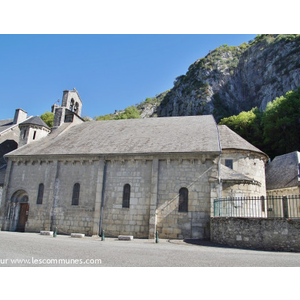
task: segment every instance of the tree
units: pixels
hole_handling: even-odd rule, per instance
[[[260,149],[262,149],[264,145],[263,137],[262,118],[263,113],[256,107],[247,112],[243,111],[239,115],[221,119],[219,125],[226,125],[238,134],[251,143]]]
[[[266,149],[271,157],[291,152],[300,150],[300,138],[299,134],[300,130],[300,88],[296,89],[297,90],[287,92],[284,96],[277,98],[272,102],[268,103],[262,119],[264,142]]]
[[[253,108],[251,111],[245,112],[241,112],[239,115],[221,119],[219,125],[226,125],[255,146],[267,154],[272,158],[276,156],[300,150],[300,87],[295,90],[287,92],[284,96],[277,98],[272,102],[268,103],[265,112],[260,112],[257,108]]]
[[[54,115],[54,114],[48,111],[46,112],[39,117],[46,123],[48,127],[52,128],[53,127]]]
[[[140,115],[138,109],[134,106],[129,106],[131,107],[127,107],[124,112],[119,114],[120,115],[117,115],[115,119],[136,119],[140,118]]]
[[[97,121],[113,120],[114,120],[114,118],[112,114],[108,114],[106,115],[96,116],[94,119]]]

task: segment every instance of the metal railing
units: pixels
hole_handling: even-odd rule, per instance
[[[284,218],[291,219],[300,218],[300,195],[293,195],[289,196],[283,196],[251,197],[223,198],[214,200],[214,217],[238,217],[261,218]]]

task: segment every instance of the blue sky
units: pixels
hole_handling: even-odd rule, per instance
[[[190,65],[199,58],[206,56],[208,52],[224,44],[237,46],[254,38],[256,34],[109,34],[69,34],[65,35],[55,34],[1,34],[0,39],[0,119],[13,118],[15,108],[22,108],[30,115],[39,115],[50,110],[52,105],[62,98],[62,91],[76,88],[83,102],[83,108],[82,115],[92,117],[112,113],[116,110],[120,110],[154,96],[173,87],[173,82],[176,77],[186,73]]]

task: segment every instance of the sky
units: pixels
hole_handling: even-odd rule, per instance
[[[74,0],[54,0],[50,2],[37,0],[17,0],[0,3],[0,119],[13,118],[15,109],[20,108],[32,116],[39,115],[51,110],[51,106],[61,100],[63,91],[76,88],[83,102],[82,117],[93,117],[112,113],[143,101],[148,97],[152,97],[171,88],[176,77],[187,73],[188,67],[198,59],[205,56],[212,50],[224,44],[237,46],[252,39],[259,33],[296,33],[299,26],[297,9],[291,9],[292,0],[286,0],[285,5],[271,5],[257,0],[244,4],[237,0],[207,2],[190,0],[181,1],[171,0],[154,0],[150,2],[137,0],[115,0],[111,1],[95,0],[80,1]]]
[[[188,71],[188,67],[198,59],[205,56],[212,50],[224,44],[237,46],[254,38],[256,34],[0,34],[0,119],[13,118],[15,109],[21,108],[31,115],[39,115],[51,110],[52,105],[62,98],[63,91],[76,88],[83,102],[82,117],[93,117],[112,113],[143,101],[148,97],[152,97],[173,87],[173,83],[176,77],[184,74]]]

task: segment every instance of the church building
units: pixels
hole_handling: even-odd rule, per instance
[[[50,133],[11,152],[6,154],[7,164],[0,215],[1,230],[38,232],[44,230],[56,230],[60,234],[81,233],[88,235],[100,235],[104,229],[106,236],[131,235],[137,238],[153,238],[158,230],[160,238],[210,238],[210,218],[213,214],[213,200],[217,198],[244,196],[266,196],[265,175],[265,164],[268,159],[267,155],[249,143],[225,126],[218,126],[212,115],[84,122],[81,116],[82,102],[76,89],[72,91],[64,91],[62,105],[53,105],[54,125]],[[22,124],[21,136],[26,128],[26,124]]]

